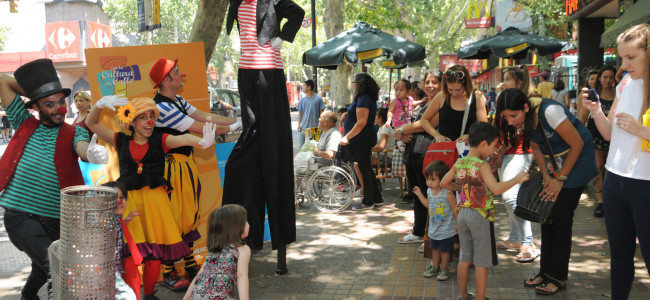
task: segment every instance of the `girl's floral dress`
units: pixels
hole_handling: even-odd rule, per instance
[[[210,252],[207,256],[205,261],[204,270],[197,276],[191,299],[193,300],[236,299],[235,294],[237,283],[237,266],[239,255],[238,249],[235,245],[231,244],[220,252]]]

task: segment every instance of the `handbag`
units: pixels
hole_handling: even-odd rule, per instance
[[[433,143],[433,138],[431,138],[425,135],[418,135],[417,134],[415,143],[413,148],[413,152],[420,155],[425,155],[426,152],[428,147]]]
[[[515,215],[523,219],[533,222],[544,224],[550,224],[552,211],[555,202],[549,201],[543,201],[540,195],[543,188],[543,174],[539,171],[531,171],[529,174],[529,180],[521,184],[517,198],[517,204],[514,211]],[[541,121],[539,122],[538,127],[543,138],[549,154],[549,158],[554,170],[558,169],[555,157],[549,142],[542,128]]]
[[[403,160],[403,153],[401,152],[397,149],[395,149],[392,153],[392,160],[391,169],[392,177],[406,177],[406,167]]]

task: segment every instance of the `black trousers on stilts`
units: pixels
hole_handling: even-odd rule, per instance
[[[263,243],[264,211],[267,206],[272,246],[274,250],[280,245],[290,244],[296,240],[293,164],[293,149],[290,118],[285,76],[282,69],[239,69],[238,74],[239,91],[241,98],[241,108],[243,131],[226,164],[222,204],[240,204],[246,208],[248,221],[250,225],[248,240],[249,246],[253,249],[262,249]]]

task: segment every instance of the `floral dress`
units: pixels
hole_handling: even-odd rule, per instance
[[[237,283],[237,266],[239,255],[238,249],[235,245],[231,244],[220,252],[210,252],[207,256],[205,260],[204,270],[197,276],[191,298],[193,300],[236,299],[235,294]]]

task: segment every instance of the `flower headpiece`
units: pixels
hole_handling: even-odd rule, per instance
[[[157,106],[155,102],[150,98],[142,97],[131,100],[129,104],[123,106],[118,109],[117,114],[121,124],[124,128],[128,128],[131,122],[139,115],[145,112],[149,111],[153,111],[156,119],[159,117],[159,111]]]
[[[117,111],[117,113],[120,123],[125,124],[129,124],[133,121],[135,117],[133,105],[130,103],[128,104],[120,107]]]

